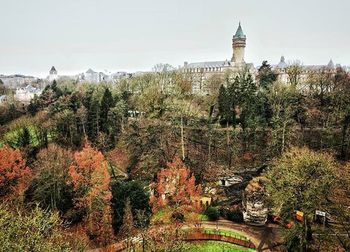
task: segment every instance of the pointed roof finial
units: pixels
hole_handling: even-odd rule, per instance
[[[243,30],[241,26],[241,22],[239,20],[239,25],[236,32],[234,36],[234,38],[246,38],[246,36],[243,32]]]
[[[278,68],[283,69],[287,67],[287,64],[285,62],[285,58],[282,54],[280,61],[277,66]]]
[[[327,66],[327,67],[333,69],[334,68],[334,64],[332,60],[331,58]]]
[[[49,72],[50,72],[50,74],[56,73],[57,71],[53,65],[52,67]]]

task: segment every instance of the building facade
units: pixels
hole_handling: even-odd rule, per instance
[[[199,62],[193,63],[184,62],[182,69],[183,72],[191,75],[193,81],[192,92],[196,94],[207,94],[211,91],[206,87],[205,82],[210,76],[217,74],[222,74],[228,71],[230,71],[237,74],[243,70],[249,71],[254,79],[256,79],[260,65],[256,69],[252,63],[246,63],[245,58],[245,51],[247,40],[247,38],[243,31],[241,24],[240,23],[232,39],[232,55],[231,60]],[[331,59],[326,65],[304,65],[298,62],[291,61],[287,63],[285,57],[282,56],[279,63],[272,66],[273,71],[278,74],[278,81],[287,84],[291,84],[291,79],[292,71],[299,71],[297,80],[301,88],[305,87],[309,79],[310,74],[321,72],[326,72],[335,73],[337,68],[340,67],[346,71],[350,70],[346,67],[335,65]]]
[[[31,99],[32,99],[36,96],[40,96],[42,92],[42,89],[34,87],[32,85],[28,85],[25,87],[21,88],[17,88],[14,96],[15,100],[16,100],[23,103],[29,103]]]
[[[278,74],[278,81],[279,81],[286,84],[291,84],[290,76],[294,70],[294,74],[298,74],[298,80],[299,84],[303,85],[307,83],[311,74],[316,73],[326,72],[335,74],[338,67],[342,68],[346,71],[348,70],[347,69],[338,64],[336,66],[333,62],[332,59],[327,63],[329,64],[321,65],[302,65],[301,63],[297,62],[286,63],[285,57],[281,56],[280,62],[277,64],[272,66],[273,71]]]
[[[18,74],[14,75],[0,75],[0,78],[6,87],[13,89],[17,88],[17,87],[29,84],[37,83],[39,80],[38,78],[31,76],[19,75],[21,74]]]
[[[206,94],[210,91],[206,89],[204,84],[204,80],[215,74],[221,74],[229,70],[235,73],[238,73],[244,69],[248,69],[253,75],[256,71],[253,64],[245,62],[245,52],[246,42],[247,38],[243,31],[241,24],[240,23],[232,39],[232,55],[231,60],[202,62],[192,63],[185,62],[183,68],[182,67],[183,72],[192,74],[196,78],[192,87],[192,92],[199,94]]]

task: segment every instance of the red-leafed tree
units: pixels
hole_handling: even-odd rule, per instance
[[[107,244],[112,236],[111,216],[110,201],[112,196],[109,188],[110,182],[110,177],[107,163],[102,153],[92,147],[88,144],[85,144],[83,150],[74,154],[74,163],[69,167],[70,182],[73,186],[78,197],[75,200],[75,207],[85,209],[87,213],[85,220],[87,234],[94,240],[101,244]]]
[[[174,208],[178,211],[182,212],[187,211],[200,211],[200,196],[202,191],[200,185],[196,187],[195,178],[190,172],[190,171],[181,160],[181,159],[177,157],[171,162],[167,163],[167,168],[159,170],[157,177],[157,181],[151,184],[151,187],[153,190],[150,201],[152,208],[153,212],[165,206],[169,206]]]
[[[20,194],[26,187],[30,179],[32,174],[30,169],[26,166],[26,162],[23,158],[21,152],[18,150],[13,149],[7,146],[3,146],[5,147],[0,148],[0,197],[3,197],[7,198],[16,195]]]

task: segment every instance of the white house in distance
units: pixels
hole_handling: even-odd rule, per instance
[[[110,81],[112,76],[102,72],[97,72],[93,70],[90,68],[84,73],[80,74],[79,78],[81,81],[92,82],[97,82],[95,83],[106,81]]]
[[[32,99],[36,96],[40,96],[42,92],[42,89],[37,88],[32,86],[33,85],[27,85],[26,87],[22,88],[17,88],[14,96],[15,100],[16,100],[23,103],[29,103],[31,99]]]
[[[79,74],[73,75],[58,75],[57,69],[53,66],[52,66],[49,72],[47,79],[50,83],[54,80],[73,80],[83,82],[98,83],[103,82],[107,82],[120,79],[122,78],[126,78],[131,76],[132,75],[126,72],[119,72],[113,73],[106,70],[103,71],[105,72],[99,72],[95,71],[90,68],[85,72]]]

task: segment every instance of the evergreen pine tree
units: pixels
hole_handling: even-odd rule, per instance
[[[272,83],[277,80],[277,74],[272,71],[272,67],[266,62],[268,61],[264,61],[263,60],[262,65],[258,70],[258,78],[260,87],[261,87],[264,89],[268,89],[269,85],[270,87]]]
[[[99,131],[99,103],[96,99],[92,98],[89,109],[88,108],[87,123],[87,133],[88,137],[91,142],[96,143]]]
[[[25,147],[31,143],[31,138],[30,133],[27,127],[23,127],[19,135],[18,141],[18,145],[21,147]]]
[[[29,105],[27,107],[27,112],[32,116],[34,116],[38,111],[39,107],[36,97],[35,99],[30,101]]]
[[[219,91],[218,102],[218,106],[220,117],[220,124],[224,125],[233,124],[234,124],[235,120],[235,115],[233,99],[230,95],[227,89],[222,85],[221,84]]]
[[[62,91],[58,86],[56,80],[53,80],[51,87],[51,89],[54,93],[57,98],[61,96],[62,95]]]
[[[127,238],[132,236],[133,235],[134,227],[134,223],[132,211],[131,203],[129,198],[127,198],[124,210],[123,221],[123,223],[120,229],[120,232],[123,237]]]
[[[103,95],[101,102],[100,109],[100,115],[99,119],[100,121],[100,125],[101,131],[107,134],[109,133],[108,117],[108,113],[113,105],[114,104],[114,100],[112,94],[108,88],[106,88]]]

